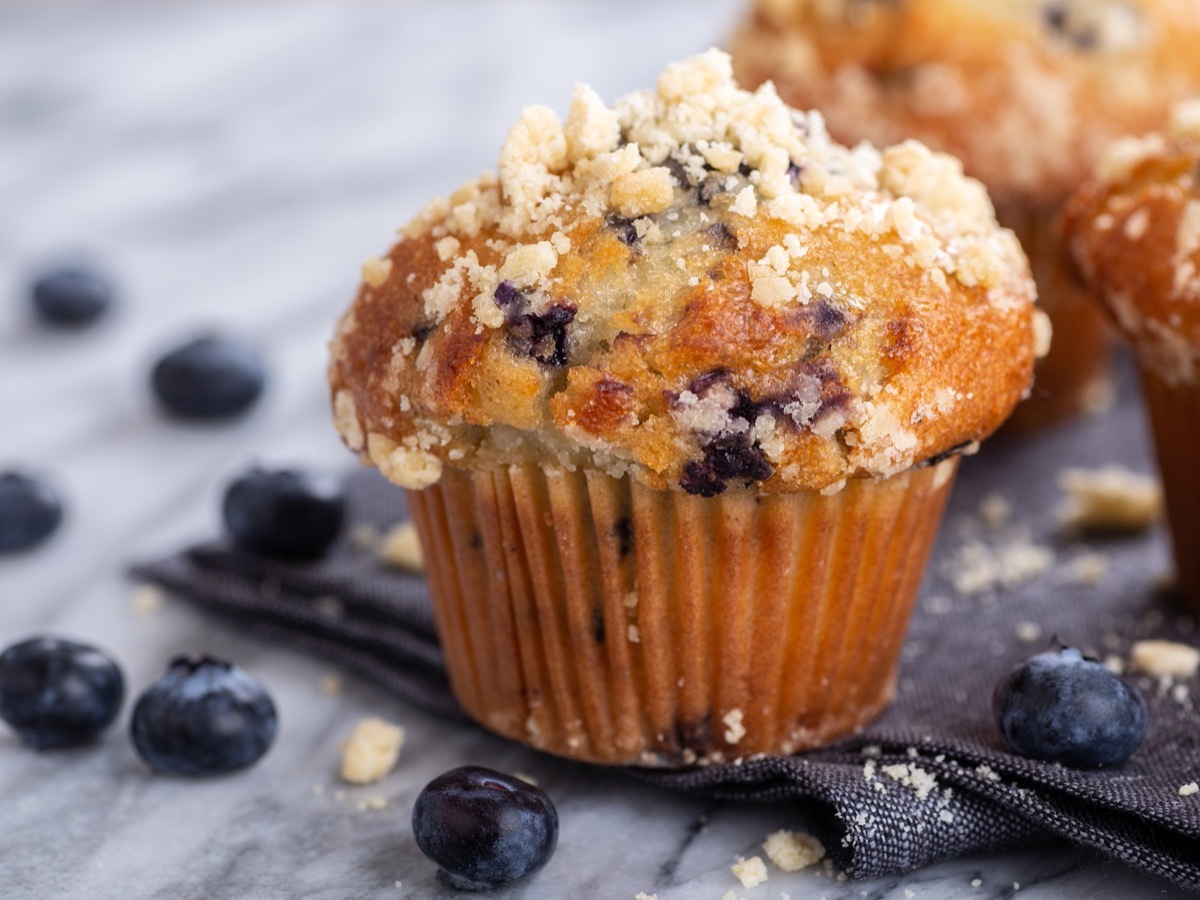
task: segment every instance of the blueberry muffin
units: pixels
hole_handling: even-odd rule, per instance
[[[1103,396],[1109,342],[1102,318],[1064,267],[1054,219],[1067,195],[1089,172],[1103,147],[1114,138],[1160,128],[1171,103],[1200,89],[1200,6],[1193,0],[758,0],[732,40],[735,71],[750,86],[771,78],[787,103],[824,112],[832,135],[843,142],[890,143],[911,137],[962,159],[966,172],[987,185],[1002,223],[1015,230],[1031,260],[1041,302],[1061,339],[1038,368],[1033,398],[1018,411],[1013,423],[1032,427],[1071,415]]]
[[[665,69],[655,91],[633,93],[608,108],[590,88],[577,87],[565,123],[544,106],[525,109],[500,151],[498,176],[485,175],[421,211],[386,256],[365,263],[362,287],[333,338],[330,376],[336,425],[348,446],[410,492],[453,688],[466,710],[489,728],[547,751],[594,762],[676,765],[812,747],[849,732],[877,714],[891,698],[898,650],[959,455],[997,428],[1030,387],[1034,357],[1049,341],[1025,258],[1013,234],[997,226],[986,191],[953,160],[911,141],[885,150],[841,147],[829,138],[820,115],[794,112],[767,86],[750,93],[735,85],[728,56],[713,50]]]
[[[1200,441],[1200,100],[1179,104],[1165,132],[1117,141],[1103,157],[1094,174],[1071,198],[1062,217],[1065,239],[1080,275],[1138,358],[1162,477],[1180,587],[1192,606],[1200,613],[1200,468],[1195,460]]]

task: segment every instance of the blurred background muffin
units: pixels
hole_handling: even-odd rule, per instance
[[[1012,419],[1017,428],[1051,422],[1103,399],[1108,339],[1102,319],[1064,270],[1054,219],[1066,195],[1084,178],[1109,140],[1162,127],[1170,104],[1200,88],[1200,7],[1192,0],[757,0],[731,41],[736,75],[750,86],[771,78],[790,105],[823,110],[833,136],[844,142],[891,143],[910,136],[961,158],[967,173],[981,179],[990,191],[1001,223],[1014,229],[1030,257],[1041,303],[1051,317],[1056,337],[1051,354],[1039,363],[1033,398]]]
[[[1028,390],[1035,356],[1048,339],[1024,256],[1012,234],[997,225],[985,191],[954,159],[911,141],[879,151],[865,144],[851,151],[829,139],[819,114],[795,113],[768,87],[752,93],[734,84],[728,55],[711,51],[665,69],[655,91],[633,92],[610,108],[589,88],[578,87],[565,123],[544,106],[525,110],[500,151],[499,169],[430,204],[384,258],[367,261],[362,286],[334,341],[330,375],[338,427],[348,446],[410,492],[453,687],[466,710],[491,729],[551,752],[603,763],[684,764],[814,747],[865,724],[889,702],[907,621],[960,454],[994,431]]]
[[[1079,271],[1138,358],[1162,478],[1180,586],[1193,607],[1200,612],[1200,416],[1200,100],[1179,104],[1165,133],[1119,140],[1105,153],[1093,176],[1071,197],[1064,214],[1064,238]]]

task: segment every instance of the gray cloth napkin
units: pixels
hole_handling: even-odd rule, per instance
[[[1156,587],[1170,570],[1166,531],[1160,526],[1143,535],[1086,539],[1063,530],[1058,475],[1064,466],[1094,467],[1115,462],[1148,473],[1154,467],[1134,379],[1123,365],[1112,410],[1022,439],[994,438],[977,457],[965,460],[931,563],[904,651],[896,701],[861,734],[821,751],[683,771],[629,770],[633,778],[714,798],[800,803],[837,864],[854,878],[898,873],[965,853],[1002,848],[1055,835],[1091,847],[1191,890],[1200,890],[1200,794],[1180,794],[1182,786],[1200,780],[1200,689],[1196,678],[1176,682],[1133,675],[1150,704],[1150,730],[1143,745],[1123,767],[1087,772],[1020,758],[1007,751],[992,721],[992,687],[1014,664],[1048,647],[1053,637],[1098,658],[1125,659],[1132,642],[1149,637],[1197,644],[1197,623],[1169,590]],[[387,566],[348,534],[322,562],[291,566],[239,553],[220,541],[190,548],[173,557],[134,567],[135,576],[148,579],[267,638],[333,659],[427,711],[463,718],[448,690],[423,580]],[[366,524],[383,530],[406,516],[402,493],[364,469],[348,477],[350,533]]]

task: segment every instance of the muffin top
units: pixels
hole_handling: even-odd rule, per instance
[[[880,152],[864,144],[851,151],[829,140],[820,115],[789,110],[769,84],[752,93],[736,87],[727,55],[713,50],[665,69],[654,92],[634,92],[610,108],[588,87],[577,86],[565,124],[545,106],[525,109],[500,151],[498,177],[487,174],[426,206],[385,257],[367,260],[359,292],[335,333],[329,373],[337,428],[348,445],[405,488],[434,484],[445,465],[482,469],[517,462],[630,475],[653,487],[706,495],[757,484],[764,493],[836,489],[849,478],[887,476],[979,440],[997,427],[1029,388],[1034,351],[1049,341],[1022,253],[1012,233],[999,228],[983,186],[963,176],[958,161],[910,142]]]
[[[1162,127],[1171,103],[1200,90],[1200,5],[1191,0],[773,0],[756,0],[754,13],[732,39],[737,76],[749,85],[773,78],[788,103],[825,110],[832,134],[840,140],[890,143],[909,136],[962,158],[967,172],[985,182],[997,204],[1058,202],[1086,176],[1104,146],[1113,139]]]
[[[1140,360],[1170,384],[1200,382],[1200,99],[1176,106],[1166,132],[1116,141],[1101,159],[1093,176],[1071,197],[1062,216],[1065,241],[1080,275],[1101,299],[1114,322],[1135,347]]]

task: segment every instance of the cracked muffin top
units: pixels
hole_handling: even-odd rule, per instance
[[[1080,275],[1102,301],[1116,325],[1136,349],[1141,362],[1170,384],[1200,382],[1200,99],[1177,105],[1165,132],[1116,141],[1103,156],[1092,178],[1074,194],[1063,212],[1064,238]]]
[[[887,476],[976,442],[998,427],[1030,386],[1033,358],[1049,340],[1025,259],[1013,234],[998,227],[983,186],[963,176],[958,161],[910,142],[881,151],[865,145],[849,150],[829,140],[819,114],[793,112],[768,85],[749,93],[733,83],[728,56],[715,50],[667,67],[653,92],[634,92],[609,108],[587,87],[577,86],[565,123],[544,106],[525,109],[500,151],[498,176],[487,174],[423,209],[386,256],[365,262],[361,288],[334,335],[329,373],[336,424],[346,444],[398,484],[415,490],[435,483],[446,465],[478,469],[518,462],[631,476],[652,487],[705,495],[755,485],[766,493],[837,489],[848,478]]]
[[[864,138],[883,144],[911,137],[962,158],[968,173],[983,180],[998,204],[1060,200],[1085,177],[1104,146],[1115,138],[1161,128],[1171,103],[1200,89],[1200,6],[1193,0],[755,0],[753,13],[737,31],[732,44],[737,76],[748,85],[772,78],[788,103],[826,110],[832,134],[847,142]]]

